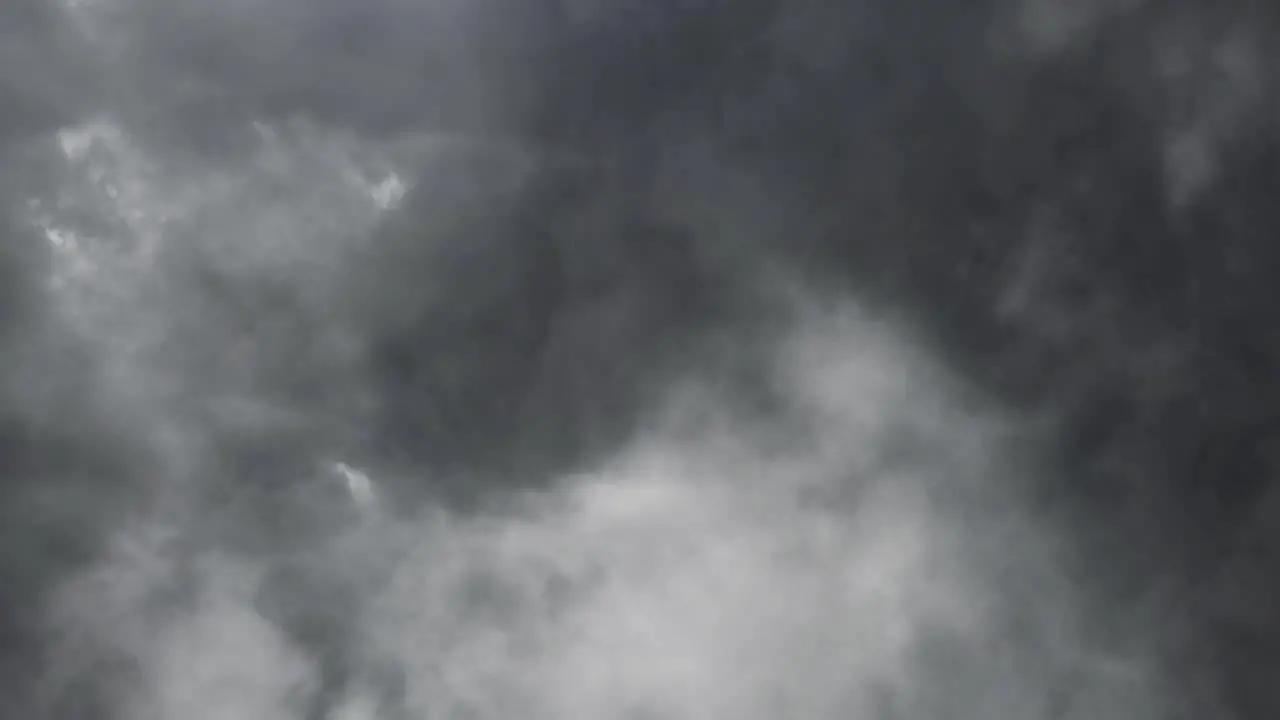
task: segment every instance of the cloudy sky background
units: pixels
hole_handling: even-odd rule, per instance
[[[0,9],[0,137],[5,242],[0,259],[0,451],[4,467],[4,715],[30,718],[512,718],[653,720],[707,718],[1268,718],[1274,559],[1274,345],[1269,332],[1276,261],[1270,240],[1272,12],[1241,2],[1214,8],[1136,0],[982,2],[960,11],[935,2],[376,0],[87,0],[62,4],[29,0]]]

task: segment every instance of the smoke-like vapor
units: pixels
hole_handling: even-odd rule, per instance
[[[0,717],[130,720],[797,719],[1239,720],[1276,715],[1275,410],[1280,399],[1272,316],[1280,262],[1271,197],[1280,173],[1271,118],[1276,12],[1252,2],[1001,0],[968,3],[792,0],[370,0],[22,0],[0,9],[0,479]]]

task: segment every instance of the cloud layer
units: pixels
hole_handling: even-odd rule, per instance
[[[0,11],[0,192],[4,234],[0,253],[0,521],[17,541],[0,557],[3,655],[0,714],[40,718],[932,718],[1242,718],[1267,705],[1272,549],[1275,403],[1273,191],[1280,167],[1270,126],[1274,13],[1260,5],[1038,0],[938,3],[536,1],[420,2],[86,0],[8,3]]]

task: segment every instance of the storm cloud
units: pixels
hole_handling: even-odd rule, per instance
[[[0,9],[0,369],[2,685],[5,716],[36,718],[987,718],[1248,718],[1274,715],[1275,461],[1274,183],[1280,170],[1272,126],[1275,11],[1252,2],[993,0],[972,3],[792,0],[371,0],[24,0]]]

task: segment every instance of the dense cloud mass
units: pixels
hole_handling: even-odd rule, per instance
[[[0,7],[0,160],[0,717],[52,720],[809,720],[1148,720],[1273,718],[1280,712],[1280,553],[1278,280],[1276,56],[1280,14],[1265,3],[1138,0],[648,0],[9,0]]]

